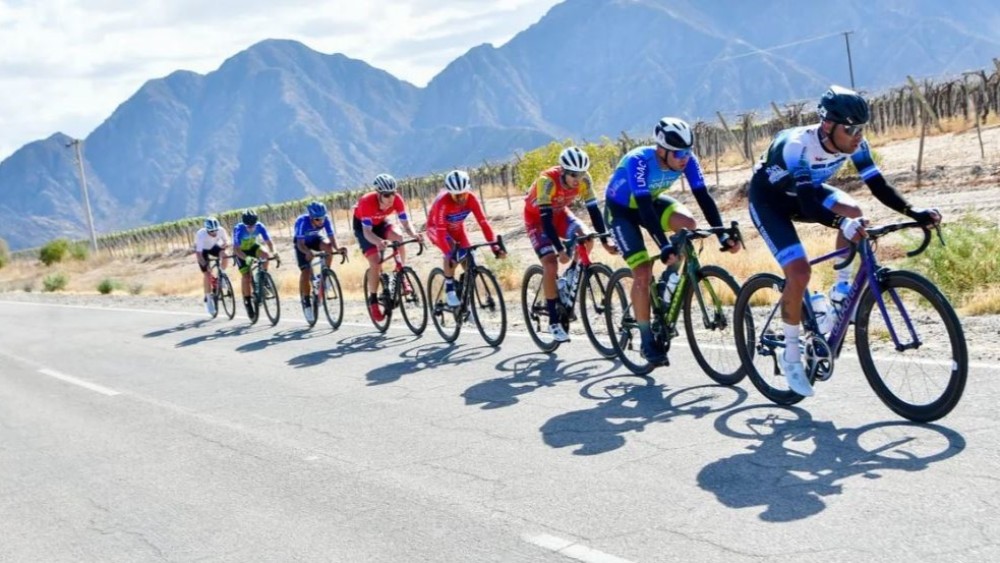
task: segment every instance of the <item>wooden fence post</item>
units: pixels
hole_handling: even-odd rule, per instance
[[[978,106],[971,92],[968,87],[968,79],[970,75],[980,76],[978,72],[963,72],[963,82],[966,87],[966,92],[970,109],[974,116],[974,120],[979,144],[981,151],[981,159],[985,161],[985,151],[982,137]]]
[[[925,111],[930,116],[922,116],[920,121],[922,128],[926,122],[926,118],[929,117],[933,120],[939,132],[943,133],[945,132],[936,113],[933,108],[925,97],[920,88],[910,74],[906,76],[911,88],[912,92]]]

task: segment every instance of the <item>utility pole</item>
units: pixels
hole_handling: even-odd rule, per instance
[[[846,31],[842,33],[844,35],[848,60],[850,77],[851,89],[855,91],[855,83],[853,71],[853,67],[851,53],[849,38],[849,35],[855,33],[852,31]]]
[[[97,239],[92,214],[86,177],[81,152],[81,146],[82,142],[78,139],[74,139],[65,146],[68,148],[73,147],[75,151],[76,162],[78,166],[78,173],[81,184],[83,196],[91,240],[92,251],[96,254],[98,247]]]

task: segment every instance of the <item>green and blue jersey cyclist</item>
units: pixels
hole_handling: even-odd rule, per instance
[[[245,209],[241,216],[241,221],[235,228],[233,232],[233,250],[236,265],[241,273],[241,290],[245,306],[248,314],[252,319],[255,315],[254,305],[251,296],[251,287],[250,264],[248,258],[267,259],[276,255],[273,243],[264,224],[259,222],[259,217],[253,209]],[[269,264],[265,261],[261,267],[267,269]],[[261,244],[261,240],[267,249],[266,251]]]
[[[204,222],[204,227],[198,230],[195,237],[195,251],[196,259],[203,276],[204,302],[209,315],[215,315],[215,301],[211,298],[213,273],[208,269],[208,262],[209,256],[214,256],[220,260],[221,269],[225,270],[228,265],[228,258],[223,252],[229,245],[225,231],[221,229],[220,222],[214,217],[207,217]]]
[[[781,300],[781,312],[786,346],[778,363],[791,389],[802,396],[811,396],[814,392],[804,370],[799,343],[802,303],[812,272],[806,254],[792,221],[818,223],[838,229],[836,247],[841,248],[866,236],[864,219],[858,203],[844,192],[825,183],[849,158],[873,195],[886,206],[926,225],[938,224],[941,218],[937,210],[913,208],[885,179],[876,165],[863,132],[870,118],[869,106],[862,96],[851,90],[833,85],[823,96],[818,104],[819,124],[790,128],[778,133],[754,169],[749,190],[749,208],[752,221],[781,267],[786,281]],[[838,271],[838,279],[831,292],[831,300],[835,306],[846,297],[851,279],[850,267]]]
[[[325,265],[328,269],[332,263],[332,253],[339,248],[336,238],[336,234],[324,203],[317,201],[313,201],[307,205],[305,214],[299,216],[294,224],[293,239],[297,263],[300,271],[299,286],[302,307],[305,317],[311,324],[314,320],[311,300],[312,288],[311,264],[314,251],[321,251],[326,253],[324,260]]]
[[[611,178],[605,192],[607,221],[619,249],[635,276],[630,295],[641,337],[641,353],[648,362],[661,365],[666,359],[665,352],[655,346],[650,325],[651,307],[649,287],[652,280],[652,265],[639,227],[645,228],[658,246],[660,260],[670,267],[676,262],[678,249],[673,248],[666,234],[666,230],[696,229],[696,222],[689,209],[665,193],[683,173],[709,225],[721,228],[723,222],[717,206],[707,189],[699,163],[693,152],[694,133],[687,123],[678,118],[663,117],[654,128],[656,145],[637,147],[623,156]],[[727,235],[720,235],[720,244],[730,252],[738,252],[739,242]]]
[[[389,216],[395,215],[409,236],[423,242],[423,236],[413,230],[408,217],[404,200],[397,190],[396,180],[390,175],[384,173],[379,175],[372,181],[376,191],[361,196],[354,209],[353,220],[353,229],[361,250],[369,263],[367,285],[370,289],[367,298],[372,317],[379,323],[384,317],[378,304],[376,292],[381,272],[381,254],[388,246],[391,241],[401,241],[402,237]],[[405,247],[398,247],[400,265],[405,264]],[[404,278],[403,292],[412,292],[408,281]]]

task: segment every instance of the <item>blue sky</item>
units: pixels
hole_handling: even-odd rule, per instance
[[[205,74],[217,68],[226,58],[266,38],[295,39],[324,54],[338,52],[367,62],[421,87],[449,62],[480,43],[500,45],[542,17],[559,0],[383,0],[379,2],[295,0],[121,0],[0,0],[0,136],[0,161],[23,145],[58,132],[84,138],[147,80],[162,77],[179,68]]]

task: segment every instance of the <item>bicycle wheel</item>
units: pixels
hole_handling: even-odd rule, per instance
[[[591,264],[584,272],[580,287],[580,315],[587,337],[601,356],[610,359],[615,357],[616,353],[610,334],[605,331],[604,312],[605,297],[612,271],[609,267],[603,264]]]
[[[312,283],[310,306],[312,317],[312,321],[307,316],[305,319],[310,328],[314,327],[318,320],[319,302],[321,299],[321,288],[316,285],[318,284]]]
[[[628,268],[622,268],[613,273],[608,282],[608,289],[605,299],[605,320],[607,329],[617,356],[622,363],[636,375],[644,375],[649,373],[656,367],[644,359],[641,354],[641,338],[630,295],[633,284],[633,272]]]
[[[221,305],[227,317],[231,320],[234,318],[236,311],[235,296],[233,287],[229,278],[225,273],[219,275],[218,284],[218,301]]]
[[[338,277],[334,271],[330,269],[324,269],[322,273],[322,284],[323,282],[322,296],[323,306],[326,318],[333,329],[338,329],[343,320],[344,312],[344,302]]]
[[[733,327],[741,327],[734,332],[737,349],[744,371],[758,391],[774,403],[782,405],[793,405],[804,398],[790,389],[784,376],[778,369],[778,355],[784,352],[784,335],[779,305],[785,281],[778,276],[767,272],[752,276],[742,287],[737,295]]]
[[[499,346],[505,338],[507,323],[506,309],[500,285],[495,276],[490,270],[483,266],[477,266],[475,272],[471,303],[473,320],[486,343],[493,347]]]
[[[414,270],[407,266],[400,272],[396,285],[397,296],[405,323],[415,335],[420,335],[426,328],[428,320],[428,310],[426,296],[422,283]]]
[[[543,268],[536,264],[527,268],[523,277],[521,285],[521,302],[525,325],[530,337],[542,352],[552,352],[560,345],[543,327],[548,325],[550,320],[546,305],[546,300],[542,286],[543,274]]]
[[[452,308],[448,306],[446,300],[445,277],[442,268],[434,268],[429,275],[427,284],[428,302],[433,323],[440,336],[447,342],[452,342],[456,340],[460,332],[461,326],[459,319],[459,308]]]
[[[734,307],[740,284],[724,269],[717,266],[704,266],[697,273],[698,283],[687,283],[683,300],[685,330],[691,350],[698,364],[709,377],[721,385],[734,385],[744,378],[745,373],[735,346],[733,317]]]
[[[272,326],[274,326],[279,322],[280,316],[280,303],[278,291],[272,276],[267,272],[263,272],[261,278],[262,304],[266,314]]]
[[[885,314],[878,305],[873,287],[867,287],[858,306],[855,334],[858,355],[862,368],[871,387],[886,406],[899,415],[912,421],[929,422],[947,415],[958,403],[963,393],[968,373],[968,358],[965,337],[959,320],[948,300],[931,281],[918,274],[906,271],[891,271],[880,280],[880,300],[885,304]],[[904,350],[898,350],[889,330],[895,333]]]
[[[380,276],[378,286],[373,290],[369,288],[368,276],[371,268],[365,270],[364,281],[364,290],[366,310],[376,329],[382,333],[386,332],[390,323],[393,310],[392,305],[392,299],[394,297],[389,294],[388,289],[385,285],[386,276]],[[380,321],[373,317],[368,298],[373,292],[377,295],[377,303],[382,313],[383,318]]]

